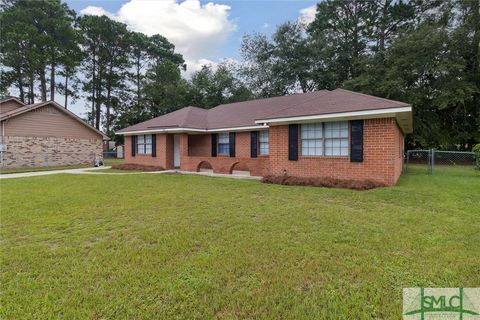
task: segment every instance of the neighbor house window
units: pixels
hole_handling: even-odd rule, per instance
[[[348,136],[349,132],[348,121],[342,121],[340,122],[332,122],[305,124],[301,125],[301,137],[302,155],[311,156],[348,156],[348,149],[349,141]]]
[[[269,153],[269,134],[268,130],[264,130],[259,132],[259,154],[262,155],[268,155]]]
[[[151,154],[152,152],[152,136],[150,135],[138,135],[136,140],[137,144],[137,154]]]
[[[230,148],[229,147],[229,134],[228,132],[226,133],[219,133],[218,136],[218,146],[217,151],[218,149],[218,154],[224,155],[228,155],[229,153]]]

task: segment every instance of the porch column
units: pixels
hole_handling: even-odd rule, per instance
[[[180,136],[180,169],[183,170],[188,170],[188,134],[184,133],[183,132]]]

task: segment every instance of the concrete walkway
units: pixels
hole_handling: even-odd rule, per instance
[[[108,169],[111,167],[89,167],[85,168],[69,169],[60,170],[42,171],[32,172],[16,173],[4,174],[0,174],[0,179],[18,178],[29,177],[48,175],[65,173],[76,174],[80,173],[85,173],[85,171],[90,170]]]
[[[260,180],[262,177],[244,175],[240,174],[223,174],[207,172],[195,172],[176,170],[169,170],[149,172],[127,172],[123,173],[115,172],[95,172],[95,170],[110,169],[110,166],[106,166],[102,167],[95,167],[72,169],[47,171],[29,172],[22,173],[0,174],[0,179],[19,178],[31,177],[64,173],[71,174],[105,175],[121,175],[144,174],[191,174],[208,176],[215,177],[222,177],[236,179],[243,179]]]

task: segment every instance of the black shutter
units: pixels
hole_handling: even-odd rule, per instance
[[[251,158],[255,158],[257,157],[258,149],[258,131],[252,131],[251,134]]]
[[[230,157],[235,157],[235,132],[230,132],[229,135],[229,153]]]
[[[297,124],[290,124],[289,127],[288,149],[288,159],[294,161],[298,160],[298,131],[299,125]]]
[[[351,132],[351,139],[350,154],[351,162],[363,162],[363,120],[350,120]]]
[[[217,135],[216,133],[212,133],[211,136],[211,155],[212,157],[216,157],[217,155]]]
[[[136,153],[136,143],[137,137],[135,136],[131,136],[131,156],[134,157],[135,157]]]
[[[156,157],[156,134],[152,134],[152,157]]]

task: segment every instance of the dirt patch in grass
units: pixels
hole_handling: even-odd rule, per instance
[[[368,180],[355,180],[339,179],[328,177],[313,178],[309,178],[290,176],[285,176],[267,175],[261,181],[265,183],[286,185],[301,186],[329,187],[336,188],[342,188],[358,190],[367,190],[380,187],[386,187],[387,185],[379,182]]]
[[[122,164],[114,165],[113,164],[112,169],[123,170],[139,171],[150,172],[157,171],[161,171],[165,170],[163,167],[159,166],[155,166],[136,164],[130,164],[126,163],[128,164]]]

